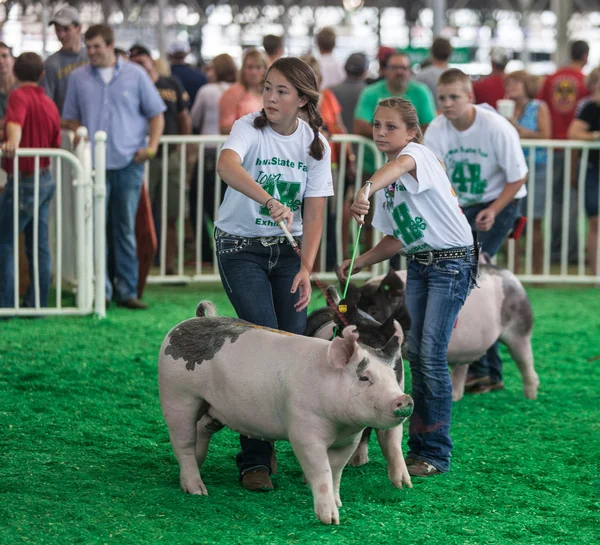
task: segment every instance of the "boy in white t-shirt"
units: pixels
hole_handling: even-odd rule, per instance
[[[412,376],[412,394],[414,405],[409,431],[409,451],[405,464],[391,465],[388,471],[393,482],[410,482],[403,478],[404,471],[413,476],[428,476],[449,471],[452,442],[449,434],[452,406],[452,389],[448,371],[447,352],[450,336],[458,314],[475,280],[477,268],[477,258],[471,229],[461,210],[456,196],[442,166],[433,153],[420,143],[421,133],[415,108],[407,100],[395,97],[380,102],[374,115],[373,138],[379,150],[385,153],[389,162],[373,175],[369,183],[376,196],[372,225],[386,235],[376,246],[355,259],[354,271],[390,258],[401,250],[409,256],[406,291],[406,304],[411,320],[411,327],[408,338],[408,354]],[[401,458],[401,427],[385,438],[388,461]],[[362,222],[361,216],[368,213],[370,206],[363,187],[358,193],[351,210],[357,221]],[[341,264],[340,277],[347,278],[350,260]]]
[[[493,257],[520,215],[521,200],[526,194],[525,182],[527,178],[528,169],[516,129],[504,118],[490,108],[472,105],[473,93],[470,78],[459,69],[450,69],[441,74],[437,84],[439,104],[443,115],[439,116],[428,126],[423,142],[444,163],[453,186],[468,221],[477,232],[483,251]],[[499,357],[497,342],[480,361],[471,365],[465,390],[474,393],[485,393],[493,389],[502,389],[502,363]]]

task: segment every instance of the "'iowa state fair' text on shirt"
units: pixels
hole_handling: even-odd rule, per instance
[[[323,159],[317,160],[309,156],[309,148],[315,134],[306,122],[299,120],[296,130],[289,136],[280,135],[268,126],[258,130],[252,125],[259,112],[242,117],[234,123],[232,130],[223,147],[237,153],[242,160],[242,166],[268,193],[289,207],[295,214],[290,233],[299,237],[302,233],[301,205],[305,197],[325,197],[333,195],[333,184],[330,159],[331,153],[329,145],[324,137],[320,134],[325,150]],[[220,207],[215,225],[224,232],[240,236],[254,237],[282,235],[282,230],[271,218],[265,206],[228,187],[226,191],[224,200]]]

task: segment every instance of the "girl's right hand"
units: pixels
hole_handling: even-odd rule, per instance
[[[279,201],[275,199],[271,199],[267,204],[268,209],[271,217],[275,223],[279,223],[284,220],[289,230],[293,222],[294,215],[290,208]]]
[[[351,212],[356,221],[362,225],[364,224],[364,220],[361,216],[367,215],[370,209],[370,202],[366,197],[364,191],[366,190],[366,186],[359,190],[353,203],[351,207]]]
[[[338,269],[338,278],[343,281],[346,281],[348,277],[351,260],[347,258],[341,265]],[[354,265],[352,271],[352,275],[359,272],[366,266],[361,263],[360,257],[355,259]]]

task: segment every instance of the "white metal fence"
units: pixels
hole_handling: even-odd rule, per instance
[[[511,238],[495,260],[512,271],[519,262],[518,275],[525,282],[598,283],[600,277],[592,275],[586,264],[585,242],[587,227],[584,205],[584,190],[586,170],[590,150],[600,149],[600,144],[578,141],[522,140],[523,147],[530,149],[529,161],[528,200],[520,213],[528,218],[524,236],[517,244]],[[215,184],[212,218],[216,218],[220,200],[222,182],[216,172],[210,180],[204,180],[204,159],[206,149],[217,148],[217,157],[226,136],[168,136],[161,138],[163,156],[160,242],[159,272],[150,276],[148,282],[155,283],[197,282],[219,282],[216,258],[210,268],[202,267],[203,257],[201,238],[206,226],[202,220],[204,187],[208,184]],[[328,229],[335,229],[335,261],[340,264],[346,252],[342,246],[342,229],[345,186],[348,182],[346,167],[347,146],[341,145],[338,171],[334,173],[336,184],[334,225],[325,223],[318,263],[319,277],[328,280],[336,279],[334,271],[325,269],[327,249]],[[175,145],[180,156],[176,275],[166,275],[166,234],[168,178],[167,173],[167,158]],[[541,249],[534,247],[533,237],[536,190],[533,180],[540,165],[535,162],[535,149],[544,149],[547,153],[545,203],[545,211],[543,219],[543,271],[533,273],[533,253]],[[187,256],[190,262],[186,267],[185,222],[187,211],[185,182],[190,174],[185,158],[191,150],[197,155],[198,198],[196,212],[198,220],[193,238],[193,251],[188,247]],[[342,144],[350,143],[354,146],[357,158],[356,174],[349,182],[357,190],[364,182],[363,170],[365,149],[370,149],[375,155],[377,168],[383,164],[383,158],[371,140],[355,135],[334,135],[332,141]],[[577,229],[577,264],[569,259],[569,232],[575,220]],[[571,187],[573,161],[569,150],[580,152],[576,187]],[[387,265],[381,264],[358,274],[357,279],[380,273]],[[560,237],[560,262],[551,259],[551,249]],[[350,224],[350,243],[354,242],[358,226],[353,220]],[[374,229],[368,234],[373,245],[380,239],[380,235]],[[560,153],[564,159],[558,166],[554,156]],[[572,217],[572,204],[576,210],[576,218]],[[406,267],[406,260],[401,258],[401,267]],[[600,248],[597,261],[600,269]],[[556,215],[557,205],[561,214]]]
[[[75,151],[75,155],[63,149],[40,149],[24,148],[18,149],[15,157],[13,183],[14,192],[12,217],[13,227],[14,285],[15,303],[12,308],[0,308],[0,316],[80,315],[94,312],[103,317],[105,313],[105,152],[106,133],[100,132],[95,134],[95,155],[96,175],[92,178],[91,146],[87,139],[87,130],[83,127],[77,130],[80,142]],[[33,157],[35,162],[33,194],[33,257],[31,281],[34,288],[35,302],[34,307],[24,307],[20,305],[19,250],[19,181],[21,176],[19,172],[19,159],[23,157]],[[48,300],[48,308],[40,305],[39,235],[40,160],[43,156],[53,159],[53,179],[56,185],[53,231],[49,236],[51,253],[54,257],[54,277],[55,297]],[[66,304],[63,300],[63,249],[72,243],[76,247],[73,255],[75,262],[75,304]],[[68,209],[63,208],[63,187],[66,183],[73,187],[73,206]],[[64,237],[63,226],[65,217],[74,217],[74,239]],[[63,168],[66,164],[71,168],[67,176],[63,176]]]

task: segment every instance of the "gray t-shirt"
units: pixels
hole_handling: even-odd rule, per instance
[[[439,111],[439,106],[437,97],[437,93],[436,84],[439,77],[446,69],[436,66],[430,65],[414,76],[414,80],[427,85],[430,89],[436,102],[436,107]]]
[[[50,56],[45,62],[45,76],[42,84],[49,98],[54,101],[61,115],[64,102],[66,96],[68,80],[71,73],[77,68],[88,63],[87,51],[83,46],[78,53],[58,51]]]
[[[341,116],[344,124],[349,133],[353,133],[354,113],[357,102],[361,92],[366,86],[366,82],[363,80],[346,79],[345,81],[338,85],[331,88],[342,109]]]

